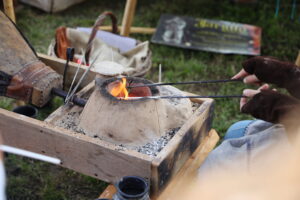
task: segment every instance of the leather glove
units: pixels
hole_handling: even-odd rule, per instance
[[[264,120],[273,123],[281,123],[286,117],[296,119],[297,124],[299,123],[300,109],[300,101],[297,99],[277,92],[272,90],[262,90],[261,92],[253,96],[241,109],[242,113],[250,114],[256,118]]]
[[[52,88],[56,88],[60,89],[62,86],[62,76],[39,60],[36,54],[22,34],[5,14],[0,11],[0,84],[0,96],[5,96],[21,100],[39,107],[44,106],[51,98],[51,94]]]
[[[244,70],[250,74],[254,74],[260,81],[277,85],[279,87],[286,88],[290,94],[297,98],[300,98],[300,68],[295,65],[295,64],[287,62],[280,61],[274,58],[268,57],[258,56],[249,59],[242,63]]]

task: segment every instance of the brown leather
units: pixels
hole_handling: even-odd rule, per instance
[[[7,16],[0,11],[0,42],[1,40],[0,47],[0,70],[8,74],[12,75],[16,73],[26,64],[34,62],[38,60],[35,54],[24,39],[20,33],[16,28],[12,22],[7,18]]]
[[[92,32],[91,32],[89,40],[87,45],[85,57],[87,65],[88,63],[89,65],[89,59],[90,53],[92,49],[93,40],[95,39],[97,31],[99,30],[99,28],[103,23],[107,16],[108,18],[108,15],[111,19],[112,23],[112,32],[116,34],[118,30],[117,23],[117,19],[113,13],[111,12],[103,12],[97,19],[95,22],[95,24],[93,26]]]
[[[259,80],[263,82],[275,84],[279,87],[286,88],[290,93],[292,95],[297,98],[300,98],[300,89],[299,91],[300,83],[300,68],[294,64],[289,62],[284,62],[271,57],[257,56],[247,60],[242,64],[245,71],[251,74],[255,74]]]
[[[0,50],[0,70],[12,77],[9,84],[6,89],[6,96],[25,101],[25,102],[33,104],[40,107],[46,104],[50,97],[52,88],[61,88],[62,84],[62,77],[53,70],[40,61],[39,60],[22,35],[16,28],[12,22],[0,11]]]
[[[12,77],[10,84],[7,88],[7,91],[6,96],[9,97],[25,101],[25,102],[37,104],[35,105],[39,106],[43,106],[48,101],[44,102],[45,97],[44,95],[46,89],[48,88],[39,88],[38,83],[42,80],[50,85],[50,81],[54,81],[52,80],[47,80],[47,77],[51,74],[57,74],[53,70],[41,62],[37,61],[37,62],[31,64],[23,68],[17,73]],[[40,94],[37,101],[33,96],[33,91],[40,92]]]
[[[242,108],[243,113],[251,114],[253,117],[274,123],[278,123],[281,122],[290,115],[294,115],[295,113],[298,115],[296,118],[299,124],[299,118],[300,114],[299,110],[300,106],[300,101],[297,99],[280,93],[272,90],[264,90],[257,94],[245,104]]]
[[[68,47],[70,47],[70,44],[67,37],[66,32],[66,27],[60,27],[56,29],[56,33],[55,37],[56,41],[56,46],[55,48],[56,52],[55,52],[58,57],[66,60],[66,52]]]

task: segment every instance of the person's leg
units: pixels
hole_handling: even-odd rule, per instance
[[[230,126],[226,133],[224,137],[224,140],[230,139],[237,138],[244,136],[248,126],[256,120],[242,120],[244,121],[239,121]]]

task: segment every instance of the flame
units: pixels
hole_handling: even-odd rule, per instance
[[[129,95],[128,91],[126,87],[126,78],[123,77],[121,81],[119,81],[117,85],[110,90],[110,93],[112,96],[124,98],[126,100],[128,99],[128,95]]]

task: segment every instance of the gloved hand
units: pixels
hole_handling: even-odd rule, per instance
[[[300,115],[300,101],[292,97],[285,95],[273,90],[262,90],[256,94],[247,102],[241,106],[241,111],[244,113],[250,114],[256,118],[264,120],[269,122],[276,123],[281,123],[287,119],[287,118],[291,119],[292,118],[296,119],[297,123]],[[244,95],[248,93],[256,90],[244,90]]]
[[[268,57],[258,56],[249,59],[242,63],[243,69],[237,74],[232,79],[243,78],[245,83],[258,83],[262,82],[275,84],[279,87],[286,88],[290,94],[297,98],[300,98],[300,68],[295,65],[295,64],[287,62],[280,61],[276,59]]]

